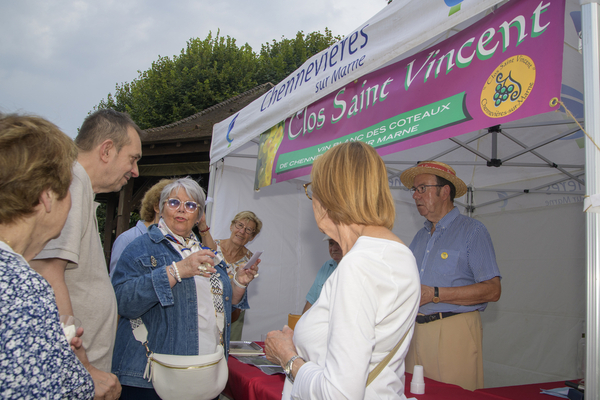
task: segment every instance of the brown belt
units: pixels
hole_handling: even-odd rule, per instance
[[[459,313],[449,312],[439,312],[439,313],[427,315],[417,315],[416,320],[417,324],[422,324],[427,323],[441,319],[450,317],[456,315],[460,314]]]

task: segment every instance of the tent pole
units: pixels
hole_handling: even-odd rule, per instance
[[[600,399],[599,375],[600,369],[598,353],[600,346],[599,318],[600,290],[600,255],[598,243],[600,239],[600,215],[596,213],[587,213],[586,217],[587,227],[587,303],[586,344],[587,350],[585,392],[586,399]],[[587,131],[596,143],[600,143],[600,117],[597,112],[600,108],[600,45],[599,28],[600,12],[598,0],[581,0],[582,10],[582,22],[583,52],[585,125]],[[586,193],[590,195],[600,192],[600,176],[597,172],[598,168],[598,151],[591,141],[586,141]]]
[[[207,197],[213,199],[210,203],[207,204],[206,209],[206,223],[209,227],[212,219],[212,213],[214,201],[214,194],[216,182],[215,182],[217,174],[216,173],[216,166],[218,162],[216,162],[210,165],[209,176],[208,188]]]
[[[473,215],[473,206],[474,202],[473,193],[473,189],[470,185],[467,188],[467,198],[466,196],[467,202],[466,208],[467,212],[467,216],[472,217]]]

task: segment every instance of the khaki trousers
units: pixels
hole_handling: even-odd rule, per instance
[[[405,361],[407,372],[412,373],[415,365],[423,365],[424,376],[437,381],[458,385],[467,390],[484,388],[482,350],[482,325],[479,311],[474,311],[457,315],[423,324],[416,323],[413,338]]]

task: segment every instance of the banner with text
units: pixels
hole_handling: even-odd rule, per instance
[[[423,43],[490,8],[503,0],[395,0],[386,6],[378,13],[349,33],[344,38],[310,58],[292,73],[260,97],[228,118],[214,125],[210,154],[212,164],[241,148],[247,143],[286,118],[320,98],[338,90],[358,78],[373,71]]]
[[[256,172],[255,189],[308,174],[314,160],[335,145],[350,141],[363,141],[375,147],[381,156],[466,133],[557,109],[561,86],[565,0],[550,1],[524,0],[505,5],[454,36],[413,56],[361,77],[295,113],[263,133],[261,137]]]

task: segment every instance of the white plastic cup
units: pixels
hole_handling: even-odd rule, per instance
[[[416,394],[425,394],[425,387],[423,369],[423,365],[415,365],[414,367],[412,380],[411,383],[411,393]]]
[[[60,324],[63,329],[64,333],[67,338],[68,343],[70,344],[71,340],[76,336],[76,332],[78,328],[82,326],[81,321],[74,316],[66,315],[60,315]]]

